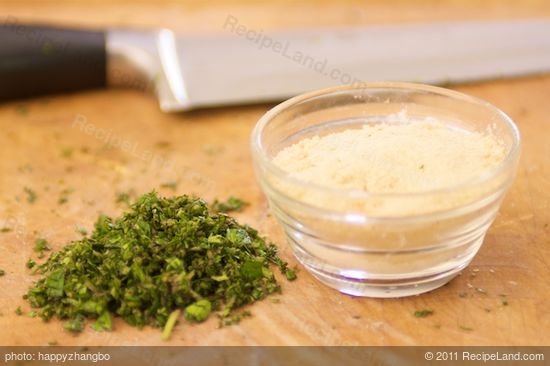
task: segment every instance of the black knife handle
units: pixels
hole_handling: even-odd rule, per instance
[[[0,101],[31,97],[41,95],[103,87],[106,85],[106,63],[105,32],[100,32],[58,28],[43,26],[22,25],[17,22],[6,22],[0,25]]]

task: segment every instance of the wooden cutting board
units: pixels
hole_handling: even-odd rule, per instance
[[[268,211],[266,201],[254,180],[248,142],[252,126],[271,105],[262,105],[216,109],[177,114],[161,114],[154,97],[132,90],[95,91],[0,105],[0,224],[13,230],[0,234],[0,266],[7,274],[0,278],[0,345],[45,345],[53,341],[63,345],[162,345],[159,329],[134,329],[117,319],[113,333],[98,333],[90,329],[76,336],[63,331],[60,321],[43,322],[26,316],[30,308],[21,297],[35,279],[25,267],[26,260],[37,255],[31,250],[36,237],[46,237],[56,250],[79,236],[76,227],[90,228],[99,212],[116,215],[122,208],[115,202],[117,191],[142,193],[155,189],[166,195],[192,193],[211,199],[238,195],[252,204],[237,218],[256,227],[279,245],[283,258],[295,264],[280,228]],[[451,88],[488,100],[509,114],[517,123],[523,136],[523,150],[518,176],[474,263],[447,286],[422,296],[399,299],[374,299],[346,297],[318,282],[302,269],[296,282],[281,281],[283,290],[279,303],[266,300],[249,307],[254,316],[235,326],[218,329],[215,317],[200,325],[179,324],[169,345],[550,345],[550,124],[550,75],[456,86]],[[205,1],[143,1],[136,4],[125,1],[59,1],[55,3],[23,0],[16,2],[0,1],[0,9],[22,22],[39,21],[57,24],[87,26],[167,26],[183,32],[223,32],[223,23],[229,14],[250,28],[268,31],[273,28],[454,19],[498,19],[550,16],[550,4],[544,1],[504,2],[453,1],[387,2],[317,1],[261,3]],[[426,307],[434,310],[433,316],[417,319],[412,313]],[[36,192],[37,200],[29,204],[25,186]],[[178,181],[176,190],[160,185]],[[25,315],[14,314],[19,305]],[[61,197],[67,197],[67,203],[59,203]],[[483,293],[469,287],[484,289]]]

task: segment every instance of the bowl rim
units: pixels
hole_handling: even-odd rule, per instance
[[[253,158],[259,160],[261,167],[266,169],[279,178],[291,183],[308,189],[347,197],[353,199],[381,197],[392,198],[412,198],[456,192],[464,189],[468,189],[490,180],[512,165],[519,156],[521,144],[521,137],[518,127],[506,113],[485,100],[452,90],[440,87],[418,83],[394,82],[369,82],[343,85],[316,90],[295,96],[277,105],[266,112],[257,122],[252,132],[250,140]],[[299,179],[275,165],[267,155],[261,139],[262,133],[268,123],[283,111],[307,100],[340,92],[355,89],[359,90],[372,89],[400,89],[412,91],[424,91],[468,102],[482,106],[494,112],[509,129],[513,138],[513,142],[506,157],[494,167],[471,179],[451,186],[431,190],[412,192],[382,193],[371,192],[355,189],[345,189],[329,187]]]

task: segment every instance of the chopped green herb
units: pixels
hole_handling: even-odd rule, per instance
[[[101,313],[101,314],[96,321],[92,326],[93,329],[97,331],[108,331],[112,330],[112,322],[110,314],[107,310],[106,310]]]
[[[210,314],[212,307],[211,302],[205,299],[202,299],[186,307],[184,314],[185,318],[190,321],[201,322],[207,319]]]
[[[36,311],[30,311],[28,314],[29,317],[33,318],[37,316],[38,315]]]
[[[414,312],[414,316],[418,318],[422,318],[427,317],[433,315],[434,311],[430,309],[421,309],[423,310],[418,310]]]
[[[243,277],[247,279],[254,280],[261,278],[263,275],[263,270],[262,272],[263,267],[262,263],[257,261],[246,261],[242,266],[240,270]]]
[[[162,335],[162,340],[166,341],[170,339],[173,329],[180,315],[181,311],[178,309],[172,312],[168,318],[168,319],[164,327]]]
[[[61,268],[50,273],[44,280],[44,286],[45,294],[52,298],[59,298],[63,296],[64,287],[65,283],[65,275],[64,270]],[[90,300],[82,305],[82,307],[89,311],[90,307]]]
[[[84,319],[82,315],[79,315],[75,317],[64,323],[64,329],[73,332],[77,333],[82,331],[84,327]]]
[[[211,312],[223,309],[218,316],[233,324],[234,309],[252,303],[281,290],[270,268],[274,263],[289,279],[294,277],[287,264],[277,256],[277,249],[248,226],[239,224],[229,216],[209,213],[208,206],[203,200],[186,196],[163,198],[152,192],[141,197],[119,218],[99,217],[90,235],[72,242],[61,251],[52,253],[46,262],[34,270],[42,276],[28,292],[26,298],[44,320],[54,317],[66,320],[65,328],[75,332],[83,329],[86,318],[96,319],[96,329],[110,329],[111,316],[119,316],[131,325],[139,327],[147,325],[165,327],[171,314],[178,309],[185,309],[185,318],[195,321],[204,321]]]
[[[36,201],[38,197],[35,191],[27,187],[24,187],[24,192],[26,193],[27,197],[27,202],[31,203],[31,204],[35,202]]]
[[[475,330],[473,328],[461,325],[460,324],[459,328],[465,331],[471,331]]]
[[[220,212],[224,213],[236,211],[238,212],[242,211],[245,207],[249,205],[248,203],[241,199],[236,197],[230,196],[227,201],[223,202],[217,201],[216,199],[212,205],[212,212]]]
[[[24,313],[23,312],[20,306],[18,306],[15,311],[15,314],[19,316],[20,316]]]

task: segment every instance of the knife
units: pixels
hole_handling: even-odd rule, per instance
[[[550,19],[487,22],[487,21],[389,25],[296,30],[268,33],[246,27],[229,15],[219,34],[177,35],[169,29],[149,30],[110,29],[103,32],[21,24],[16,17],[7,17],[0,27],[0,101],[109,86],[128,86],[153,92],[157,95],[162,111],[171,112],[211,106],[276,101],[310,90],[336,85],[376,81],[405,81],[437,84],[516,76],[550,71]]]

